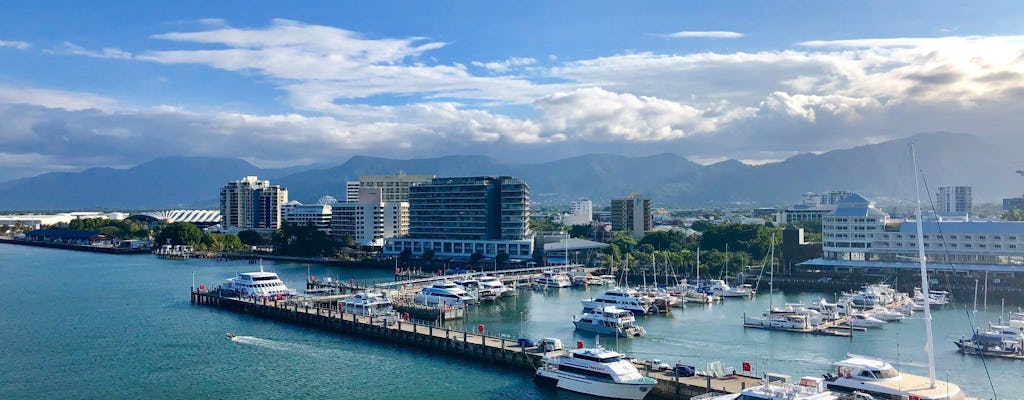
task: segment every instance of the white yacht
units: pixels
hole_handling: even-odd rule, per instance
[[[639,400],[645,398],[657,381],[652,378],[643,376],[632,363],[624,359],[622,354],[599,347],[594,348],[570,350],[567,355],[543,358],[543,366],[536,371],[534,380],[539,384],[606,398]]]
[[[478,283],[481,290],[485,289],[489,289],[494,292],[497,297],[510,297],[515,296],[518,294],[516,290],[506,286],[499,278],[492,276],[483,276],[478,279]]]
[[[286,286],[276,273],[270,272],[265,272],[261,263],[259,272],[248,272],[238,273],[236,277],[227,279],[227,283],[222,287],[228,291],[232,291],[243,297],[250,297],[254,296],[260,298],[281,296],[286,297],[296,295],[295,291],[287,288]]]
[[[862,313],[852,314],[850,319],[849,324],[854,327],[867,328],[879,328],[887,324],[887,322]]]
[[[467,278],[458,279],[453,282],[458,285],[467,290],[474,289],[479,287],[479,281],[471,277],[465,277]]]
[[[962,400],[968,398],[957,385],[936,379],[934,387],[928,378],[899,372],[887,362],[867,357],[850,355],[850,358],[834,363],[832,371],[825,375],[826,386],[830,390],[849,393],[854,392],[861,392],[879,398],[914,398],[924,400]]]
[[[376,316],[387,315],[393,312],[391,301],[382,292],[361,292],[353,296],[338,302],[340,310],[346,313],[365,316]]]
[[[809,330],[814,326],[809,320],[809,316],[805,314],[772,314],[767,312],[760,316],[744,316],[744,327],[778,330]]]
[[[577,330],[591,332],[603,335],[626,337],[642,336],[646,335],[646,331],[643,327],[636,325],[636,321],[632,313],[626,310],[620,309],[614,306],[607,306],[589,313],[584,313],[578,320],[574,315],[573,322]]]
[[[541,286],[555,288],[565,288],[571,286],[571,281],[569,277],[563,273],[550,271],[544,271],[541,276],[537,279],[536,283]]]
[[[865,314],[874,318],[887,322],[894,322],[901,321],[906,318],[906,315],[900,312],[892,310],[883,306],[877,306],[863,311]]]
[[[581,301],[585,312],[590,312],[611,305],[631,312],[636,315],[642,315],[658,313],[651,299],[641,296],[638,291],[631,289],[620,289],[617,288],[608,290],[603,294],[593,299]]]
[[[734,288],[729,285],[724,280],[718,279],[712,279],[707,281],[706,288],[707,290],[715,295],[725,298],[730,297],[748,297],[754,294],[752,285],[744,284]]]
[[[838,396],[824,388],[823,379],[815,377],[802,377],[799,383],[764,381],[764,384],[744,389],[739,393],[729,394],[711,397],[704,400],[839,400]],[[871,399],[868,397],[854,397],[854,399]]]
[[[477,303],[477,298],[467,292],[455,283],[444,282],[442,283],[436,283],[430,287],[425,287],[415,296],[415,302],[428,305],[435,305],[442,304],[454,306]]]

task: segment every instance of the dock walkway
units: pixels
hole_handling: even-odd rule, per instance
[[[200,291],[192,289],[189,297],[193,304],[209,306],[310,327],[391,342],[403,345],[424,348],[459,357],[480,360],[489,364],[506,366],[533,372],[540,364],[543,357],[565,354],[561,352],[543,352],[535,347],[521,347],[517,341],[487,335],[485,331],[475,333],[399,319],[362,316],[340,312],[331,308],[318,308],[312,303],[293,300],[253,299],[232,296],[215,291]],[[759,384],[759,379],[742,375],[733,375],[717,378],[703,376],[681,377],[669,372],[646,372],[659,382],[652,391],[653,396],[666,399],[685,399],[708,392],[723,393],[737,393],[745,387]]]

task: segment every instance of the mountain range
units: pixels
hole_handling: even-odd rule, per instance
[[[334,167],[303,166],[280,169],[262,169],[240,159],[200,157],[164,157],[126,169],[94,168],[79,172],[57,172],[2,183],[0,210],[217,208],[219,189],[226,182],[252,174],[289,188],[290,198],[309,203],[326,194],[343,198],[346,180],[358,180],[360,175],[404,173],[442,176],[509,175],[520,177],[531,186],[531,199],[544,205],[562,205],[572,199],[590,198],[599,206],[607,204],[610,198],[636,192],[652,197],[656,206],[777,205],[798,201],[801,194],[809,191],[850,190],[878,200],[913,199],[913,170],[907,144],[914,141],[919,164],[932,194],[939,185],[972,185],[975,201],[991,201],[1019,195],[1024,189],[1024,179],[1014,172],[1023,167],[1014,155],[971,134],[929,133],[891,141],[816,154],[801,154],[779,162],[751,166],[734,160],[703,166],[678,155],[667,153],[638,157],[604,154],[592,154],[535,164],[509,164],[485,156],[463,155],[404,160],[356,156]]]

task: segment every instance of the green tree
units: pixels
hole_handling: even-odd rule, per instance
[[[272,235],[272,243],[276,254],[300,257],[318,257],[336,254],[340,247],[340,243],[331,240],[326,233],[313,226],[286,223]]]
[[[412,257],[412,250],[408,248],[406,248],[400,252],[399,256],[399,260],[400,260],[404,262],[410,260]]]
[[[244,230],[239,232],[237,236],[241,243],[252,246],[258,246],[262,245],[266,242],[262,235],[257,232],[253,230]]]
[[[422,253],[421,258],[423,261],[428,262],[434,259],[435,255],[435,251],[432,249],[427,249]]]
[[[1006,221],[1024,221],[1024,211],[1017,209],[1011,209],[1003,212],[1002,215],[1002,219]]]
[[[691,225],[691,229],[699,232],[703,232],[709,229],[715,225],[711,221],[705,220],[696,220]]]
[[[496,256],[495,259],[496,263],[503,266],[510,258],[509,254],[504,251],[499,251]]]
[[[187,245],[196,246],[203,240],[203,232],[194,224],[187,222],[175,222],[164,227],[156,237],[157,244]]]
[[[574,225],[569,228],[569,236],[575,238],[591,239],[593,236],[593,230],[591,226],[587,225]]]
[[[479,252],[474,252],[470,257],[470,263],[473,265],[477,265],[484,257],[483,253],[478,251]]]

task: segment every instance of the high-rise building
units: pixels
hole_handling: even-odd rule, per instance
[[[221,189],[220,198],[220,206],[222,217],[222,226],[226,228],[251,229],[276,229],[280,227],[281,219],[281,206],[288,202],[288,190],[277,185],[271,186],[268,180],[260,180],[255,176],[247,176],[240,180],[230,182]]]
[[[286,210],[282,211],[283,217],[286,222],[297,225],[313,226],[324,232],[330,232],[332,215],[332,204],[312,204],[306,205],[289,202],[289,206]]]
[[[611,204],[611,223],[613,231],[618,231],[629,232],[635,237],[641,237],[645,234],[653,229],[652,203],[651,199],[642,197],[635,193],[623,198],[612,199]]]
[[[350,236],[355,243],[365,246],[382,246],[384,239],[402,236],[408,233],[408,202],[399,202],[360,201],[354,202],[336,203],[331,210],[330,232],[331,236],[338,239],[346,235]]]
[[[421,254],[427,249],[433,250],[438,257],[450,257],[467,258],[476,252],[486,257],[494,257],[503,252],[513,259],[526,259],[532,255],[533,241],[528,222],[530,214],[529,203],[529,187],[521,179],[505,176],[435,178],[409,188],[409,236],[386,241],[385,254],[398,254],[407,249],[416,254]]]
[[[409,202],[409,188],[414,185],[430,182],[435,177],[427,175],[409,175],[401,173],[394,175],[373,175],[361,176],[357,186],[360,188],[381,188],[383,195],[383,201],[388,202]]]
[[[345,202],[358,202],[358,196],[360,185],[360,181],[346,181],[346,193]]]
[[[563,214],[562,223],[568,226],[577,225],[589,225],[593,220],[593,208],[592,201],[588,200],[579,200],[579,201],[570,202],[569,213],[564,215]]]
[[[936,195],[937,197],[937,212],[941,214],[972,214],[972,188],[969,186],[942,186],[938,188]]]

